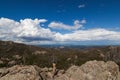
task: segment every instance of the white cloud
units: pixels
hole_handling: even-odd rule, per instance
[[[78,8],[84,8],[85,6],[85,4],[80,4],[82,5],[78,5]]]
[[[45,19],[40,19],[39,21],[40,23],[44,23],[48,21]],[[36,20],[38,20],[37,18]]]
[[[0,37],[0,39],[7,40],[12,40],[16,41],[21,40],[19,41],[27,39],[30,41],[31,40],[49,40],[53,38],[54,33],[49,29],[42,28],[40,25],[40,23],[43,23],[47,21],[48,20],[42,19],[37,19],[31,20],[33,19],[28,19],[20,20],[20,22],[15,21],[10,19],[5,18],[1,18],[0,21],[0,35],[3,35],[1,36]]]
[[[79,23],[84,24],[86,24],[86,20],[84,19]]]
[[[120,32],[105,30],[107,29],[92,29],[88,30],[79,30],[72,33],[64,34],[65,35],[57,34],[56,41],[58,38],[59,42],[60,40],[63,41],[87,41],[102,40],[120,40]]]
[[[80,20],[75,20],[74,23],[74,25],[72,26],[64,24],[61,22],[52,22],[47,26],[54,29],[58,29],[71,30],[77,30],[83,27],[83,24],[87,23],[86,22],[86,20],[78,21]]]
[[[120,32],[116,31],[109,30],[101,28],[95,29],[80,30],[76,30],[70,33],[63,34],[59,32],[55,32],[50,30],[49,28],[45,28],[41,27],[41,23],[43,23],[47,21],[48,20],[42,19],[37,19],[31,20],[33,19],[26,19],[22,20],[18,21],[20,22],[16,21],[6,18],[0,18],[0,40],[11,40],[17,42],[27,43],[32,44],[55,44],[62,43],[66,44],[65,43],[84,41],[99,41],[99,40],[103,41],[105,40],[113,42],[120,42]],[[75,26],[73,27],[77,26],[82,23],[83,24],[87,23],[86,22],[85,20],[80,21],[76,20],[75,22],[74,20],[74,24]],[[66,29],[72,26],[67,26],[63,24],[61,23],[60,25],[64,25],[65,28],[66,26]],[[55,23],[54,25],[59,25],[57,24]]]

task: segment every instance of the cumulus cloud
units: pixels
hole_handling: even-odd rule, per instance
[[[85,6],[85,4],[80,4],[82,5],[78,5],[78,8],[84,8]]]
[[[83,27],[83,26],[86,22],[85,18],[84,20],[78,21],[80,20],[75,20],[73,23],[75,24],[72,26],[64,24],[61,22],[52,22],[47,26],[54,29],[58,29],[71,30],[77,30]]]
[[[41,27],[41,23],[44,23],[48,20],[44,19],[24,19],[19,21],[11,20],[13,19],[4,18],[0,18],[0,40],[12,40],[12,41],[25,43],[32,44],[53,44],[64,43],[64,44],[72,42],[89,41],[105,41],[103,40],[115,42],[120,42],[120,32],[116,31],[109,30],[101,28],[94,29],[80,30],[76,30],[70,33],[67,33],[63,34],[59,32],[55,32],[53,31],[49,28],[45,28]],[[84,24],[87,22],[84,20],[80,21],[76,20],[74,21],[74,25],[78,26],[80,24]],[[66,27],[68,28],[72,26],[68,26]],[[63,25],[64,25],[65,28],[66,26],[66,25],[62,24]],[[50,22],[49,26],[51,24]],[[55,22],[54,26],[56,24]]]
[[[57,34],[56,35],[56,40],[61,41],[59,40],[64,41],[87,41],[102,40],[120,40],[120,32],[105,30],[107,29],[102,29],[98,28],[100,29],[96,29],[84,30],[79,30],[72,33],[64,34],[65,35]]]
[[[7,40],[21,41],[22,40],[30,40],[28,41],[33,40],[48,40],[53,39],[53,37],[54,33],[49,29],[42,28],[40,25],[40,23],[43,23],[47,21],[48,20],[42,19],[37,19],[31,20],[33,19],[28,19],[20,20],[19,22],[6,18],[1,18],[0,21],[0,39]]]

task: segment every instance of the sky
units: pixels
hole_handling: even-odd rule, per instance
[[[37,45],[59,45],[57,44],[70,45],[120,45],[120,0],[0,0],[0,40],[7,41],[12,41],[22,43]]]

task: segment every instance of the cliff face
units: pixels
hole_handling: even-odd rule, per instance
[[[0,80],[120,80],[119,72],[119,68],[117,64],[111,61],[106,62],[100,61],[89,61],[87,62],[81,66],[80,67],[78,66],[71,66],[68,70],[63,73],[62,69],[61,71],[60,69],[57,74],[56,74],[54,78],[50,77],[52,76],[52,69],[50,68],[40,68],[36,66],[22,66],[18,65],[8,68],[1,68],[0,71]]]

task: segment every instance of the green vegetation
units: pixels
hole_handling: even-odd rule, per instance
[[[120,47],[114,47],[110,46],[106,47],[101,47],[84,49],[76,48],[42,48],[29,45],[20,44],[11,42],[0,41],[0,60],[4,62],[2,63],[4,64],[0,63],[0,67],[8,67],[16,64],[21,65],[37,65],[41,67],[52,67],[53,56],[57,64],[57,68],[60,69],[66,69],[72,65],[81,65],[87,61],[92,60],[102,60],[106,61],[110,60],[114,61],[119,64],[120,64]],[[16,55],[18,56],[18,58],[12,57]],[[16,63],[13,63],[14,62]]]

